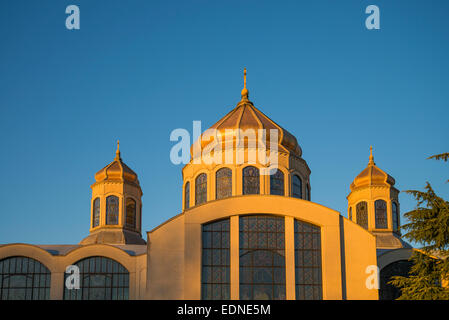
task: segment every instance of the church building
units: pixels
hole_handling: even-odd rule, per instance
[[[302,155],[302,150],[295,137],[259,110],[249,99],[245,73],[245,84],[236,107],[212,126],[227,140],[234,139],[228,135],[237,130],[275,130],[279,133],[276,142],[279,168],[272,174],[261,174],[266,165],[247,161],[232,164],[197,163],[195,154],[191,152],[191,161],[182,168],[183,184],[176,187],[182,188],[182,212],[167,217],[166,222],[142,234],[142,191],[137,174],[124,163],[118,145],[114,160],[95,174],[92,188],[90,227],[88,235],[76,245],[36,245],[17,243],[0,245],[0,300],[15,299],[62,299],[66,300],[93,299],[119,300],[128,299],[233,299],[251,300],[266,299],[313,300],[393,299],[398,297],[398,290],[387,283],[392,275],[406,275],[413,248],[400,238],[400,204],[394,178],[376,166],[371,148],[367,165],[349,186],[347,217],[336,211],[313,201],[309,167]],[[73,265],[79,268],[79,289],[67,286],[73,273],[66,273],[67,267]],[[249,141],[243,148],[246,160],[250,148]],[[376,286],[375,271],[379,269],[379,290]],[[202,142],[200,148],[206,147]]]

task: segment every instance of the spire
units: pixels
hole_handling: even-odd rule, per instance
[[[120,152],[119,147],[119,140],[117,140],[117,145],[116,156],[114,160],[121,160]]]
[[[367,165],[375,165],[374,161],[373,152],[373,148],[374,147],[370,146],[370,151],[369,164]]]
[[[249,93],[246,87],[246,77],[247,71],[246,73],[246,68],[244,68],[244,87],[242,91],[241,90],[241,94],[242,100],[240,101],[250,101],[248,100],[249,94]]]

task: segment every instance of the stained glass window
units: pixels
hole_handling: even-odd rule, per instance
[[[232,170],[228,168],[222,168],[216,172],[216,199],[221,199],[226,198],[232,196]]]
[[[368,229],[368,219],[367,204],[364,200],[363,202],[359,202],[356,207],[356,223],[363,227],[363,228]]]
[[[282,300],[286,298],[285,279],[285,245],[284,218],[271,216],[258,215],[256,216],[246,216],[240,217],[239,223],[240,267],[240,299],[245,300],[257,300],[261,299]]]
[[[397,204],[394,202],[392,202],[392,216],[393,230],[396,231],[399,229],[399,213]]]
[[[106,224],[111,225],[116,225],[118,224],[119,212],[119,198],[115,196],[108,196],[106,199]]]
[[[109,258],[98,256],[94,256],[79,261],[74,264],[80,268],[80,289],[68,289],[65,285],[65,281],[70,274],[66,273],[64,283],[64,300],[129,300],[129,272],[123,265]]]
[[[196,205],[201,204],[207,202],[207,175],[204,173],[198,176],[195,181],[195,203]]]
[[[136,202],[135,200],[131,198],[127,198],[126,201],[126,226],[133,228],[137,227],[136,226]]]
[[[295,175],[293,175],[292,180],[292,196],[296,198],[302,199],[302,181],[299,176]]]
[[[190,182],[187,182],[185,185],[185,192],[184,197],[185,205],[185,209],[188,209],[190,206]]]
[[[295,219],[294,226],[295,240],[295,264],[296,298],[298,300],[322,300],[322,275],[321,252],[321,231],[320,227],[304,222]]]
[[[383,200],[376,200],[375,203],[375,223],[376,229],[386,229],[387,227],[387,206],[385,201]]]
[[[277,195],[284,195],[284,175],[282,171],[278,169],[275,173],[270,175],[270,194]]]
[[[15,256],[4,259],[0,261],[0,300],[46,300],[50,298],[50,287],[51,273],[45,266],[38,261],[31,258],[20,256]]]
[[[95,227],[99,226],[100,222],[100,198],[96,198],[93,203],[93,227]]]
[[[242,174],[243,190],[243,194],[259,194],[260,192],[260,184],[259,169],[255,167],[251,166],[250,166],[243,168]]]
[[[229,219],[223,220],[203,225],[202,232],[202,299],[211,300],[223,300],[230,299],[230,226]]]

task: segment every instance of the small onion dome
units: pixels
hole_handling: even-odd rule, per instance
[[[120,153],[119,146],[119,142],[117,142],[117,147],[116,156],[113,162],[112,162],[102,169],[95,174],[95,178],[97,182],[113,180],[125,181],[133,183],[138,185],[139,183],[138,179],[137,174],[124,163],[121,158]]]
[[[372,152],[372,145],[370,148],[370,156],[368,166],[355,178],[353,182],[350,186],[351,191],[357,188],[378,185],[383,186],[381,185],[392,187],[395,183],[395,179],[376,166]]]

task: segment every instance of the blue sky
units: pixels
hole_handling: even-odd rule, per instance
[[[422,189],[428,180],[440,195],[449,200],[448,163],[425,159],[430,155],[449,151],[449,2],[445,0],[423,1],[332,1],[142,1],[31,1],[17,0],[0,2],[0,164],[2,175],[0,179],[0,243],[69,244],[78,243],[89,231],[91,185],[97,171],[114,159],[117,138],[121,143],[122,159],[138,174],[143,191],[143,232],[148,231],[181,211],[181,166],[174,165],[169,161],[171,131],[177,128],[192,130],[192,120],[201,120],[205,130],[232,109],[240,99],[243,67],[247,67],[250,98],[259,109],[296,136],[311,170],[312,200],[346,214],[346,197],[353,179],[368,164],[369,146],[373,145],[376,164],[395,178],[398,190]],[[65,29],[65,7],[77,4],[81,12],[81,30]],[[379,6],[381,14],[380,30],[365,29],[365,8],[371,4]],[[403,191],[400,195],[401,213],[412,210],[416,202]]]

